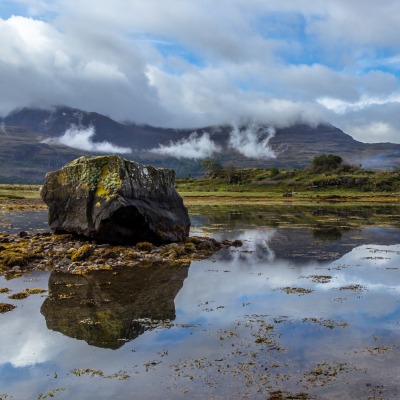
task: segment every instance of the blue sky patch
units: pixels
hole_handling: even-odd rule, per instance
[[[1,0],[0,5],[0,17],[3,19],[7,19],[14,15],[24,16],[28,16],[26,12],[26,7],[23,6],[19,4],[15,3],[15,1]]]
[[[200,54],[190,50],[184,46],[176,42],[168,41],[156,41],[154,45],[161,54],[165,57],[177,57],[181,58],[190,64],[199,67],[204,67],[205,65],[204,59],[202,58]]]

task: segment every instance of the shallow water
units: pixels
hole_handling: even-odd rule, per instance
[[[40,232],[43,231],[48,231],[49,229],[47,221],[47,211],[18,211],[10,212],[0,211],[0,232],[11,234],[13,233],[17,233],[23,230],[28,231]]]
[[[0,294],[0,301],[17,305],[14,310],[0,315],[0,398],[27,399],[53,398],[106,399],[269,399],[303,393],[304,398],[333,399],[396,399],[400,397],[399,375],[400,321],[400,230],[395,226],[348,227],[344,230],[324,230],[293,224],[272,227],[250,213],[241,213],[239,218],[199,214],[192,217],[194,234],[207,233],[219,239],[241,239],[244,247],[223,250],[207,260],[176,268],[167,265],[94,272],[86,276],[39,272],[8,281],[1,277],[0,288],[9,288],[11,292]],[[10,300],[8,296],[28,288],[47,288],[49,293],[32,295],[23,300]],[[12,221],[13,228],[21,230],[30,228]]]

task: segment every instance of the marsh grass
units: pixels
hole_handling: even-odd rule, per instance
[[[362,199],[366,201],[398,201],[400,197],[400,174],[398,170],[366,170],[353,167],[349,169],[338,169],[326,172],[319,172],[311,169],[297,170],[281,169],[278,174],[271,168],[250,168],[237,170],[235,183],[229,183],[222,173],[216,174],[211,178],[183,178],[177,179],[176,184],[177,189],[184,198],[213,198],[256,199],[275,200],[284,197],[286,201],[358,201]]]
[[[0,184],[0,198],[9,199],[36,199],[40,198],[40,187],[42,186],[36,185],[20,185]]]
[[[273,168],[249,168],[236,170],[236,175],[235,183],[229,183],[223,173],[217,174],[211,178],[177,178],[176,183],[176,188],[187,204],[199,204],[206,201],[208,205],[215,204],[228,204],[232,202],[244,204],[251,202],[264,203],[293,204],[338,203],[342,202],[358,204],[363,203],[400,203],[400,174],[398,170],[379,170],[373,171],[354,168],[350,171],[344,170],[336,170],[323,173],[314,171],[310,169],[298,170],[280,169],[278,175]],[[0,184],[0,202],[36,199],[40,199],[40,185]]]

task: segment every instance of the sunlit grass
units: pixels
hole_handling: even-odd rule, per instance
[[[11,199],[36,199],[40,198],[40,185],[20,185],[0,184],[0,198]]]
[[[335,187],[317,188],[310,185],[311,180],[321,176],[321,174],[311,174],[305,171],[288,170],[281,173],[280,177],[265,178],[269,173],[259,169],[253,170],[243,170],[242,177],[247,180],[240,184],[230,184],[222,177],[211,179],[207,178],[189,179],[177,179],[176,184],[177,191],[187,203],[194,204],[205,202],[212,204],[230,203],[234,202],[241,203],[255,202],[268,204],[272,202],[286,204],[315,204],[315,202],[338,202],[355,203],[386,202],[395,203],[400,201],[400,192],[394,171],[361,171],[360,175],[368,175],[370,179],[368,185],[378,186],[384,180],[390,182],[389,190],[369,189],[365,186],[345,188],[341,187]],[[0,184],[0,200],[15,199],[40,199],[40,185]],[[334,173],[330,177],[335,177]]]

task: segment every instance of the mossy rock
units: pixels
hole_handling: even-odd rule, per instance
[[[175,188],[175,172],[169,169],[159,169],[129,161],[117,156],[103,156],[97,157],[83,156],[57,171],[47,174],[44,186],[41,191],[41,196],[49,208],[49,223],[54,232],[79,234],[103,242],[133,244],[146,241],[156,244],[184,241],[189,236],[190,222],[187,210]]]

